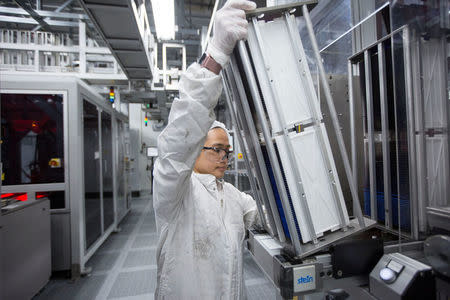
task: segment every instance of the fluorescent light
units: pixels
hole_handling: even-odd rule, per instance
[[[152,5],[153,15],[155,23],[157,38],[161,40],[167,40],[174,39],[175,35],[175,23],[174,4],[174,0],[151,0]]]

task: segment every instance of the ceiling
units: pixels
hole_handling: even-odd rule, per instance
[[[114,23],[120,16],[125,23],[132,17],[129,8],[132,2],[139,5],[144,2],[146,8],[150,29],[156,38],[156,35],[151,0],[7,0],[0,0],[0,28],[5,29],[32,30],[69,33],[74,45],[78,44],[78,20],[81,14],[83,20],[86,24],[86,32],[88,37],[96,40],[99,46],[109,47],[114,53],[116,58],[129,79],[150,79],[152,75],[150,74],[147,58],[137,51],[143,49],[142,45],[123,44],[125,40],[136,40],[136,24],[128,24],[122,24],[123,28]],[[167,41],[158,41],[158,67],[162,69],[161,55],[162,43],[166,42],[186,45],[186,64],[188,65],[197,60],[201,53],[201,30],[207,31],[216,0],[175,0],[175,17],[176,29],[175,40]],[[170,107],[170,103],[175,91],[166,93],[166,91],[149,91],[148,80],[132,81],[132,93],[128,96],[125,90],[122,100],[126,102],[145,103],[157,104],[150,113],[153,119],[166,120]],[[170,66],[181,67],[182,55],[180,50],[167,52],[167,59]],[[140,60],[146,60],[147,64],[139,65]],[[124,53],[122,58],[119,52]],[[102,32],[97,31],[100,27]],[[217,0],[221,2],[225,0]]]
[[[186,48],[187,64],[197,60],[200,54],[200,33],[203,26],[208,27],[215,2],[215,0],[175,0],[175,22],[178,29],[175,36],[175,40],[169,42],[185,44]],[[33,10],[56,11],[63,13],[72,13],[83,14],[85,13],[79,2],[75,0],[0,0],[0,7],[21,8]],[[74,26],[66,26],[51,25],[47,26],[38,30],[47,30],[55,32],[67,32],[72,33],[75,41],[78,39],[78,28]],[[0,28],[31,30],[37,27],[31,24],[23,24],[19,22],[4,22],[0,21]],[[105,45],[100,34],[99,34],[90,20],[86,20],[89,37],[97,39],[101,45]],[[155,36],[156,35],[151,4],[151,0],[140,0],[145,2],[151,29]],[[179,54],[169,52],[169,60],[176,60],[180,59]],[[30,18],[26,16],[19,16],[15,14],[9,14],[1,13],[1,15],[6,15],[11,17]],[[64,21],[76,21],[67,17]]]
[[[186,48],[187,64],[197,60],[201,54],[200,45],[202,26],[208,28],[215,2],[215,0],[175,0],[175,23],[178,28],[178,30],[175,35],[175,41],[170,41],[172,42],[185,44]],[[147,0],[146,6],[150,24],[153,30],[155,27],[153,21],[154,20],[152,11],[151,2]],[[172,59],[176,59],[176,57],[172,57]],[[152,30],[155,35],[157,34]]]
[[[78,30],[77,19],[71,18],[71,14],[85,15],[84,11],[77,0],[19,0],[15,1],[11,0],[0,0],[0,8],[11,8],[15,9],[22,8],[30,12],[30,10],[60,13],[68,13],[66,17],[54,17],[42,18],[42,21],[48,23],[48,27],[37,26],[34,24],[27,24],[26,21],[30,19],[36,19],[32,17],[25,15],[13,13],[0,12],[0,16],[5,16],[12,19],[12,21],[5,22],[0,20],[0,28],[7,29],[60,32],[69,33],[74,43],[78,44]],[[86,33],[88,37],[97,41],[100,46],[106,46],[102,38],[89,18],[85,16],[84,20],[86,24]],[[52,20],[56,25],[52,24]],[[25,22],[20,21],[25,19]]]

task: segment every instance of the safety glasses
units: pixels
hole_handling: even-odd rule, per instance
[[[220,158],[220,160],[229,159],[232,155],[233,152],[228,149],[221,148],[215,147],[203,147],[203,150],[210,150],[218,157],[216,158]]]

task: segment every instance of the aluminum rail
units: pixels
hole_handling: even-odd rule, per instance
[[[266,166],[262,163],[264,159],[260,146],[256,128],[251,117],[251,110],[249,106],[247,101],[240,101],[241,107],[242,110],[246,119],[248,132],[259,167],[259,172],[262,177],[263,181],[263,185],[266,192],[267,198],[266,198],[268,206],[271,210],[280,242],[285,242],[286,240],[285,234],[282,227],[281,220],[279,215],[278,210],[273,193],[269,176],[267,172]],[[236,63],[235,58],[233,57],[230,64],[233,72],[236,79],[237,88],[241,94],[240,95],[241,99],[247,99],[240,75]]]
[[[320,154],[328,169],[328,178],[331,183],[333,191],[333,197],[338,213],[339,222],[343,231],[347,230],[347,225],[345,219],[337,185],[335,182],[337,174],[335,174],[331,171],[332,169],[332,164],[329,156],[325,154],[326,145],[324,139],[323,133],[320,128],[321,124],[322,115],[316,108],[316,106],[311,103],[313,101],[307,101],[310,112],[313,116],[313,122],[318,130],[317,135],[317,140],[322,150]],[[300,44],[298,36],[298,32],[294,17],[289,12],[285,12],[284,15],[289,34],[293,42],[293,49],[296,56],[297,67],[299,72],[301,72],[300,66],[302,59],[305,59],[301,54],[299,50],[303,45],[296,45],[295,42]],[[309,91],[314,91],[313,85]],[[308,204],[305,199],[306,206],[308,208]],[[313,99],[316,97],[312,97],[308,99]]]
[[[283,208],[287,221],[292,243],[297,254],[298,253],[302,253],[302,246],[300,243],[300,238],[294,224],[294,218],[291,211],[286,189],[278,160],[272,140],[269,127],[265,118],[261,118],[264,114],[264,110],[261,101],[261,99],[256,81],[245,45],[243,41],[238,41],[238,50],[241,57],[243,66],[248,82],[251,94],[254,100],[255,110],[260,117],[260,121],[269,156],[272,163],[275,179],[279,185],[278,188],[283,204]]]
[[[238,120],[235,109],[233,107],[231,97],[227,88],[224,89],[225,95],[225,96],[228,106],[231,111],[230,116],[231,114],[232,122],[235,124],[239,124],[237,120]],[[254,191],[257,191],[255,179],[253,176],[248,176],[249,178],[250,183],[251,187]],[[243,139],[240,133],[236,132],[236,135],[238,139],[239,144],[243,147],[245,147]],[[262,216],[262,220],[263,224],[265,223],[264,214],[260,206],[261,205],[257,205],[258,213],[259,211],[260,216]],[[250,170],[250,166],[248,161],[245,158],[245,163],[248,170]],[[226,86],[226,82],[222,73],[222,80],[224,87]],[[256,198],[259,198],[259,194],[258,197]]]
[[[307,227],[306,229],[312,242],[317,244],[317,236],[312,219],[308,203],[307,202],[302,184],[298,184],[298,200],[304,214]],[[274,110],[277,116],[278,120],[281,120],[280,124],[283,131],[283,137],[285,144],[288,149],[289,160],[293,162],[296,161],[291,143],[287,137],[288,136],[288,132],[285,125],[286,123],[284,119],[277,106],[275,104]],[[258,48],[263,62],[266,66],[268,60],[265,55],[262,46],[263,42],[262,35],[260,31],[256,17],[252,17],[252,22],[255,33],[256,38],[258,42]],[[291,168],[297,182],[301,183],[303,181],[297,168]],[[278,98],[277,94],[272,85],[269,84],[269,88],[274,99]],[[264,111],[263,109],[260,115],[262,120],[264,115]],[[269,130],[269,135],[272,140],[272,137]],[[261,101],[259,97],[259,99],[255,101]],[[255,83],[256,86],[256,80]],[[292,198],[292,192],[291,195]]]
[[[365,72],[366,100],[367,131],[368,146],[369,164],[369,172],[370,194],[370,215],[373,220],[378,220],[377,211],[377,198],[376,175],[375,146],[374,137],[374,127],[373,104],[373,95],[372,78],[371,57],[368,49],[364,52]]]
[[[358,219],[359,225],[363,228],[365,223],[361,209],[359,198],[354,180],[352,180],[353,176],[345,146],[336,111],[326,77],[324,68],[318,47],[308,9],[306,5],[303,5],[302,8],[309,35],[319,70],[320,77],[324,90],[325,95],[337,138],[339,148],[350,188],[353,200],[356,210],[354,213]]]
[[[385,226],[388,228],[392,228],[392,202],[391,179],[391,173],[390,168],[391,164],[389,142],[389,121],[387,97],[386,66],[386,61],[383,41],[378,46],[378,70],[379,74],[380,96],[381,121],[382,129],[382,141],[383,163],[384,196],[385,214]]]

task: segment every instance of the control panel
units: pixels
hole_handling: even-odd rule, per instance
[[[434,277],[431,267],[407,256],[399,253],[384,254],[370,274],[370,293],[379,299],[427,299],[427,296],[434,294]]]

